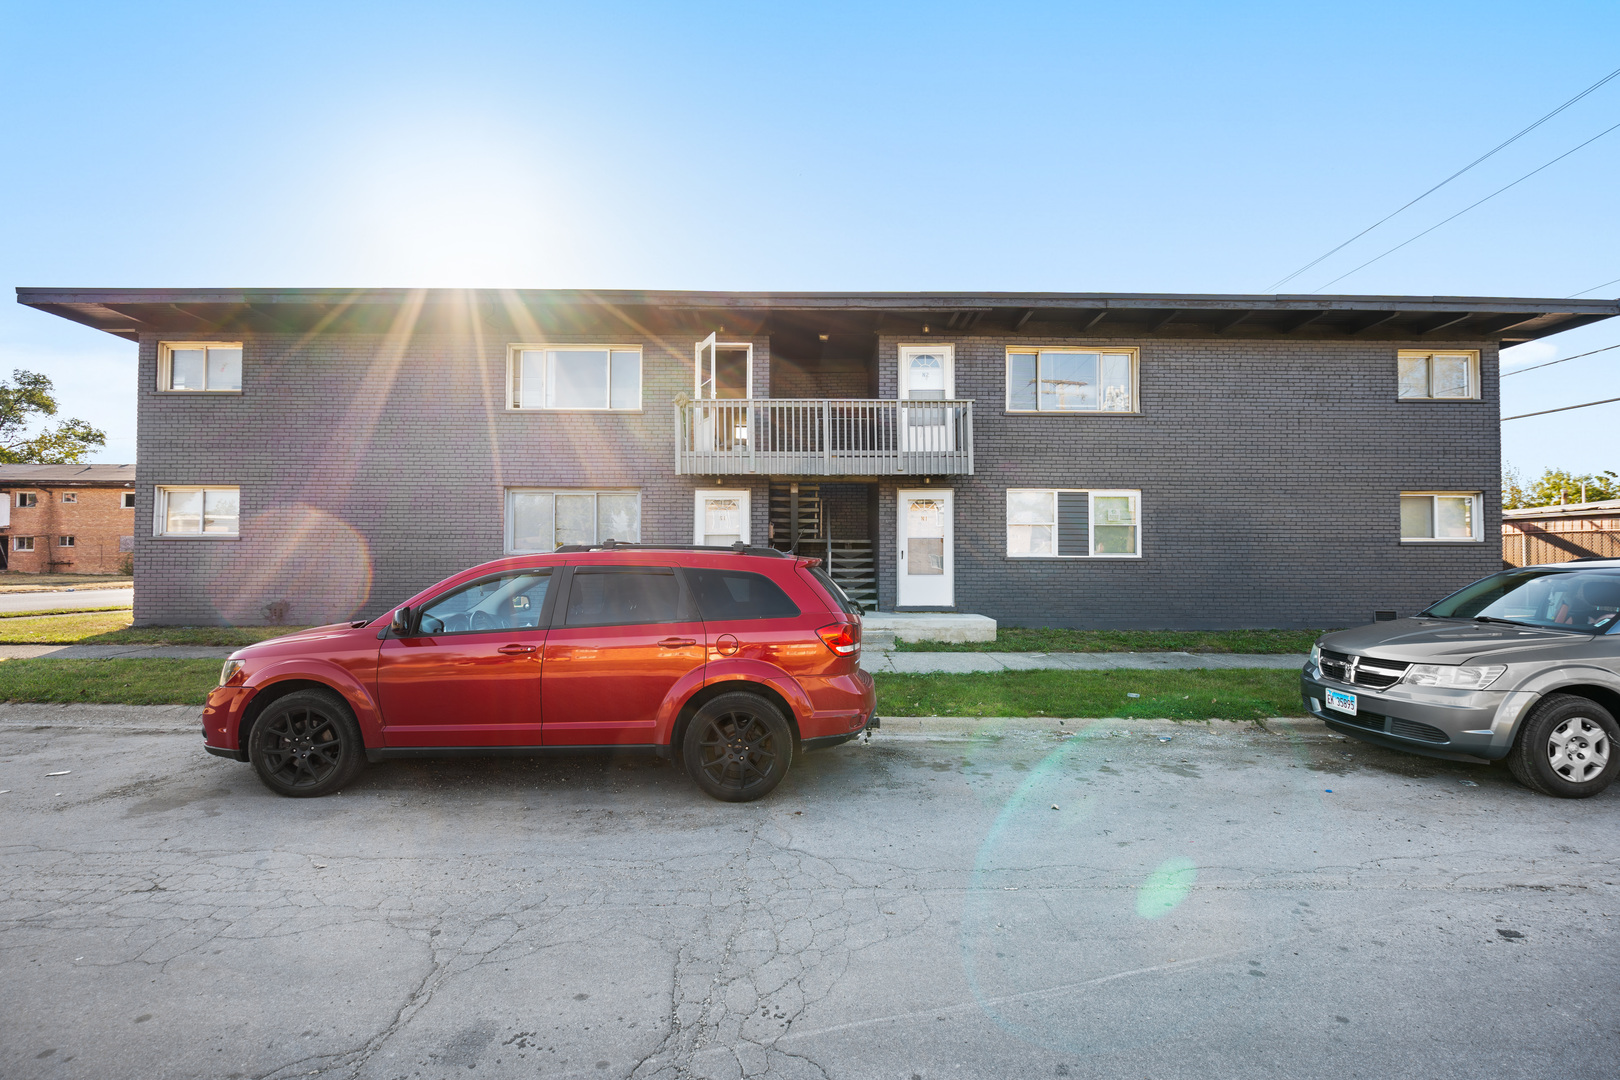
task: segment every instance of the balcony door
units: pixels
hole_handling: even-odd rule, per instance
[[[899,398],[903,401],[917,402],[938,401],[954,398],[954,346],[941,344],[924,346],[901,346],[899,350]],[[956,449],[955,409],[945,406],[901,405],[904,450],[909,452],[952,451]]]
[[[949,608],[954,606],[954,555],[953,492],[948,489],[923,488],[898,490],[898,542],[897,607]]]
[[[752,395],[752,343],[717,342],[716,334],[712,333],[695,345],[695,399],[700,402],[718,402],[749,399]],[[749,426],[748,410],[745,406],[718,404],[697,409],[695,429],[698,449],[708,451],[739,449],[746,446]]]

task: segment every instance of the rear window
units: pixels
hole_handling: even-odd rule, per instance
[[[679,581],[671,568],[580,567],[573,572],[564,622],[568,626],[599,626],[680,622],[681,594]]]
[[[775,582],[761,574],[734,570],[687,568],[685,571],[703,617],[706,621],[728,621],[795,617],[800,614],[799,609]]]
[[[820,566],[808,567],[809,572],[823,588],[827,594],[844,613],[854,616],[859,616],[861,608],[853,602],[836,582]]]

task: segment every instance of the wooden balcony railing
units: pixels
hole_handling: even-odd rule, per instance
[[[719,399],[675,405],[676,473],[704,475],[756,474],[793,476],[971,475],[973,471],[972,400],[804,399]]]

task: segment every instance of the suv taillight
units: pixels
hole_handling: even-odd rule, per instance
[[[860,646],[859,625],[851,623],[835,623],[818,630],[818,634],[827,646],[835,653],[841,656],[848,656],[858,652]]]

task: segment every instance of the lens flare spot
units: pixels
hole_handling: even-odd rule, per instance
[[[1197,874],[1196,865],[1190,858],[1178,856],[1167,860],[1148,876],[1138,890],[1136,909],[1138,915],[1147,919],[1155,919],[1167,914],[1184,901],[1195,883]]]

